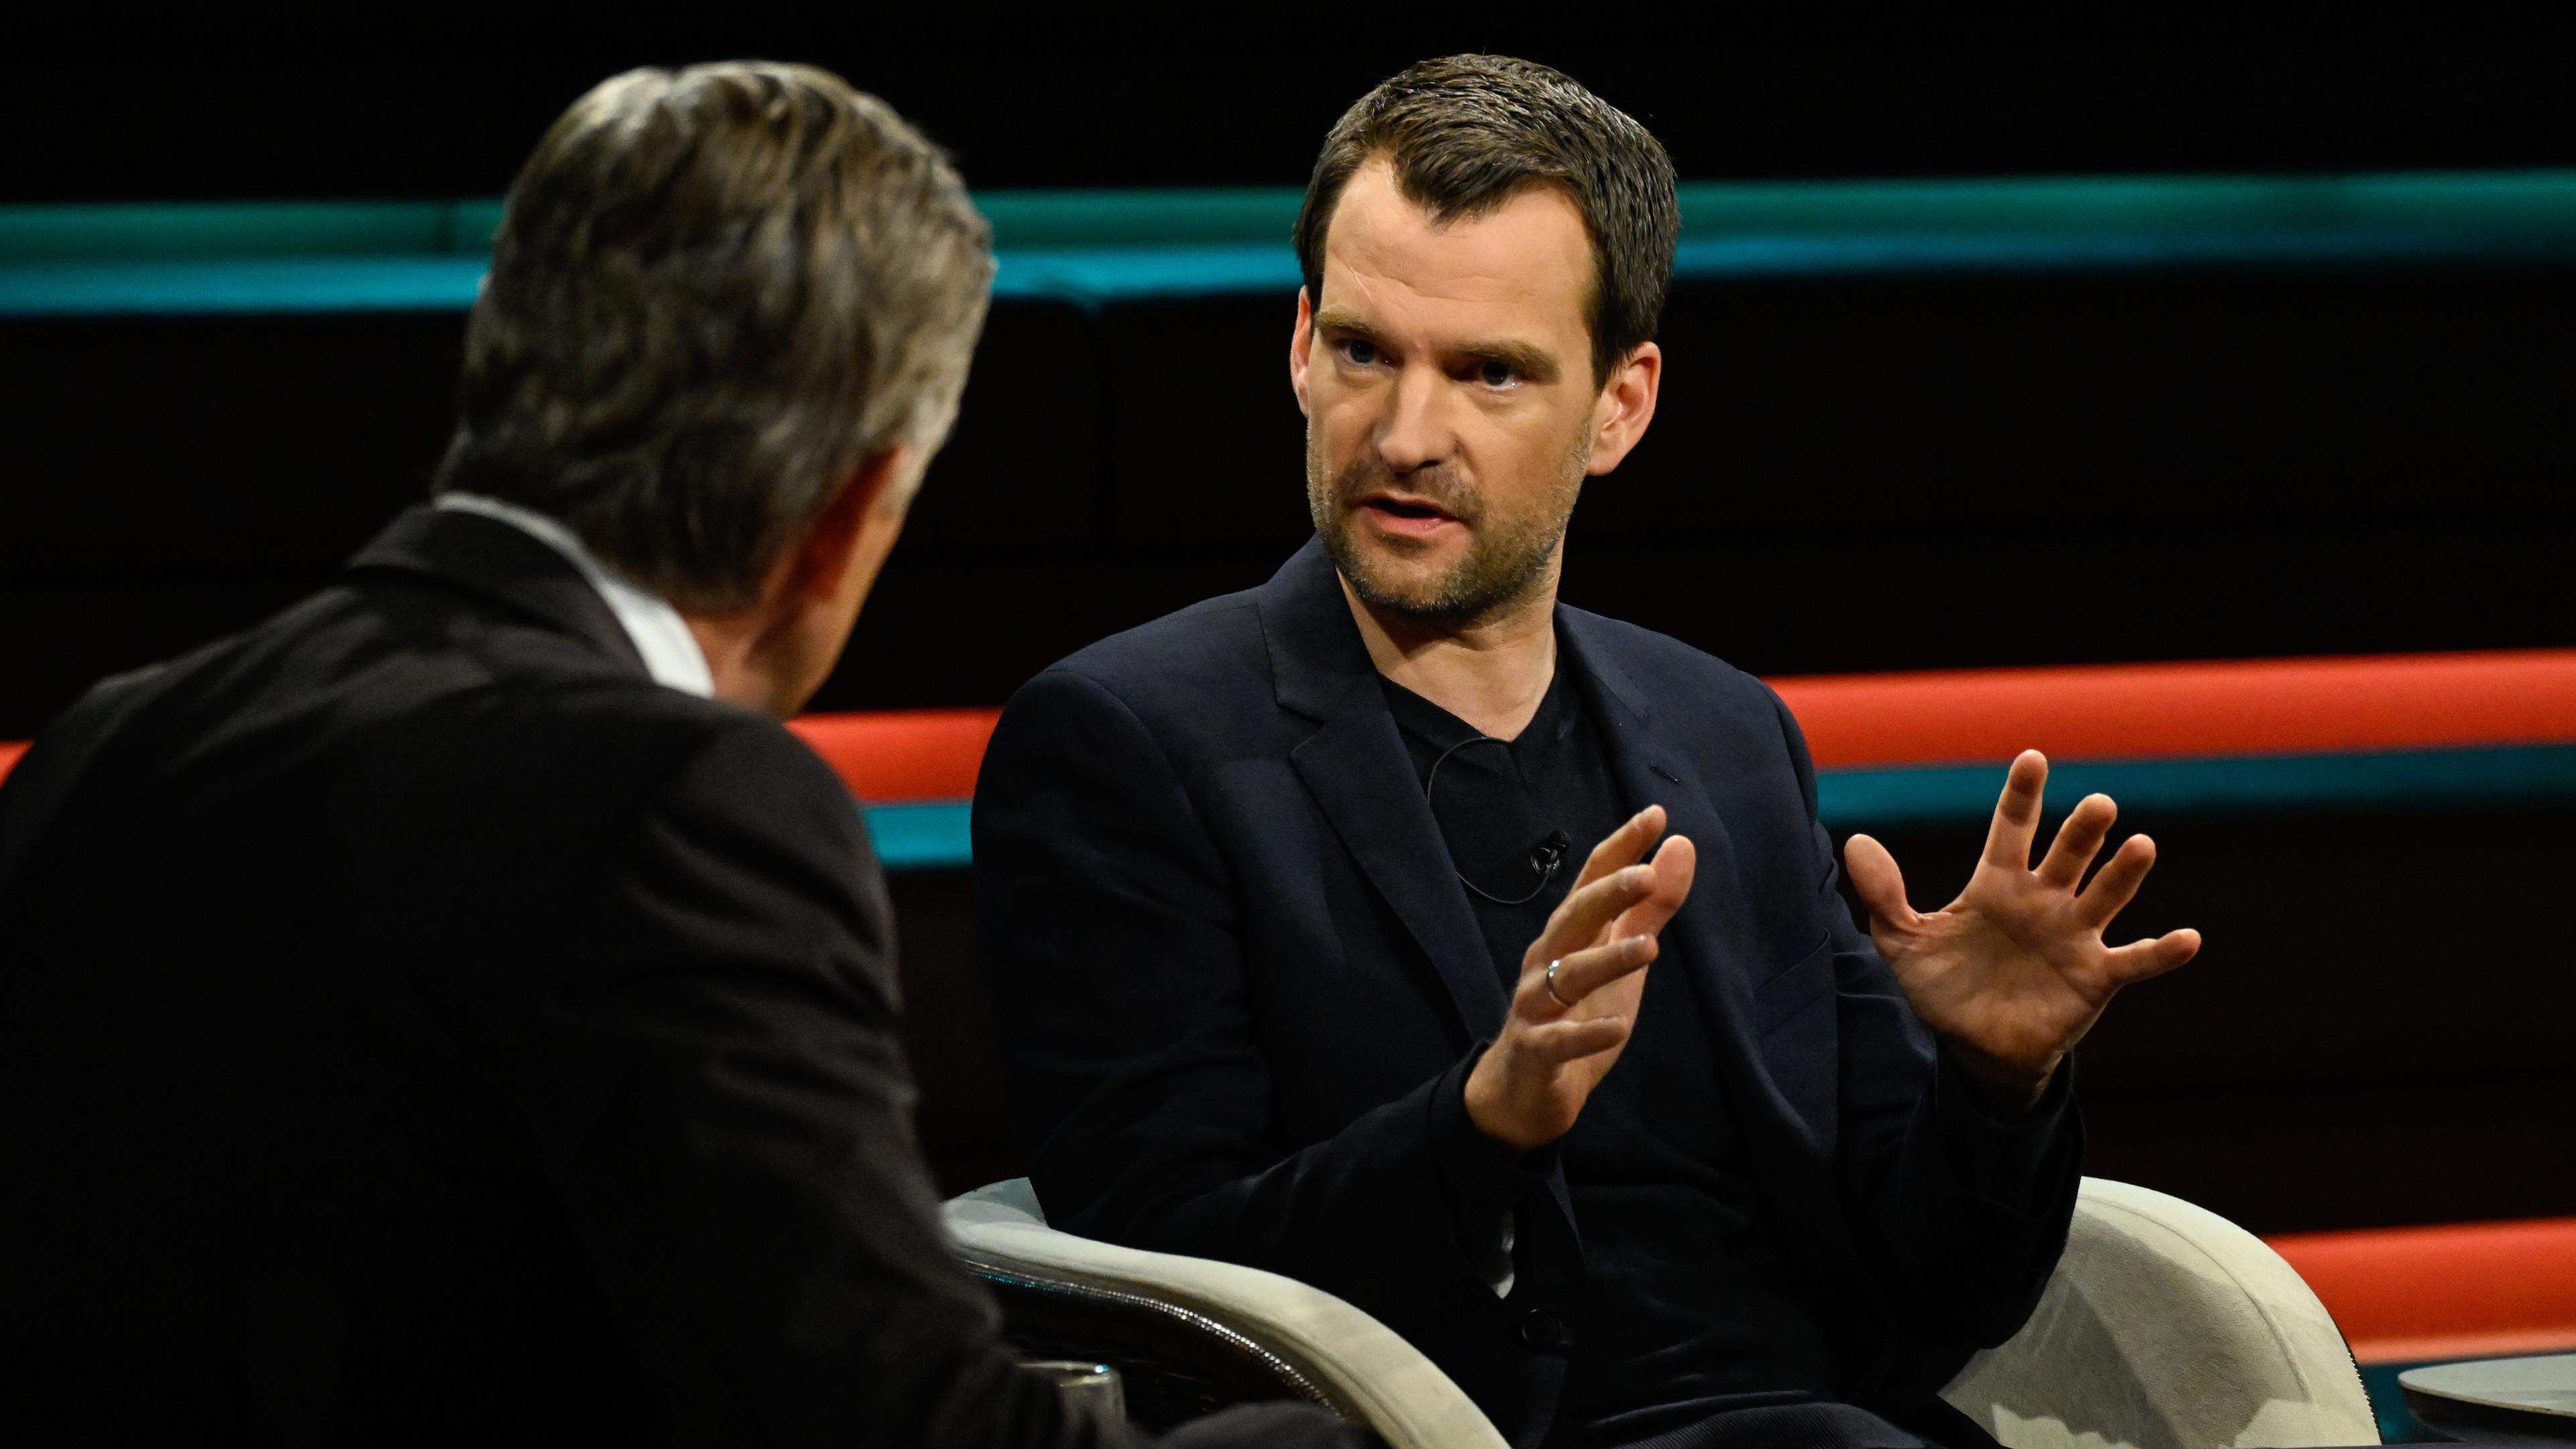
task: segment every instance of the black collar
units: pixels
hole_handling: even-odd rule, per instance
[[[392,571],[427,577],[582,640],[640,677],[650,672],[623,625],[575,565],[553,547],[507,522],[458,510],[421,506],[406,511],[347,562],[348,572]]]

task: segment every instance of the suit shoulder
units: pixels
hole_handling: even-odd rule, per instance
[[[800,737],[775,720],[732,705],[644,681],[620,678],[559,684],[536,691],[526,718],[552,752],[622,750],[646,762],[659,761],[658,782],[643,792],[655,798],[688,797],[692,806],[756,821],[796,820],[844,835],[841,825],[855,826],[856,812],[838,776]]]
[[[1095,642],[1056,662],[1049,669],[1082,675],[1112,686],[1177,671],[1190,672],[1242,658],[1257,663],[1260,657],[1260,628],[1254,590],[1214,597]]]
[[[484,839],[503,832],[575,852],[658,820],[741,847],[789,839],[839,855],[866,851],[857,813],[835,774],[795,735],[769,718],[637,678],[604,673],[567,677],[518,674],[407,698],[370,699],[343,712],[370,716],[335,742],[332,799],[361,820],[439,822],[438,832]]]
[[[1021,692],[1071,678],[1082,680],[1115,698],[1148,724],[1173,712],[1195,714],[1213,700],[1245,690],[1265,701],[1271,697],[1268,657],[1254,591],[1248,590],[1210,599],[1093,643],[1048,667]]]
[[[329,824],[357,861],[390,849],[385,837],[468,842],[470,849],[435,853],[403,895],[517,904],[503,915],[546,921],[588,899],[623,898],[650,881],[689,880],[701,903],[757,882],[798,882],[816,900],[869,891],[875,864],[860,812],[836,776],[794,733],[767,717],[639,680],[518,681],[448,695],[345,744],[334,769]]]
[[[800,737],[776,721],[736,708],[681,696],[704,711],[694,719],[701,743],[691,758],[682,788],[705,789],[728,811],[803,822],[821,837],[865,847],[858,806],[834,769]]]
[[[1607,644],[1614,657],[1652,693],[1669,696],[1677,692],[1702,704],[1767,714],[1779,708],[1777,695],[1767,683],[1713,655],[1669,635],[1628,622],[1568,607],[1566,612],[1595,638]]]

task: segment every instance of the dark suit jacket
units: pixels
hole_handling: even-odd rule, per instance
[[[1251,1263],[1321,1286],[1375,1312],[1449,1372],[1518,1444],[1549,1431],[1584,1270],[1562,1177],[1529,1203],[1464,1117],[1462,1081],[1506,1011],[1505,988],[1444,847],[1326,555],[1312,543],[1261,588],[1202,604],[1080,652],[1026,685],[1005,713],[984,764],[973,815],[987,992],[1039,1195],[1057,1226],[1127,1244]],[[1694,894],[1665,932],[1662,969],[1692,971],[1771,1228],[1833,1340],[1853,1399],[1948,1434],[1964,1426],[1930,1396],[1973,1348],[2002,1341],[2024,1320],[2062,1248],[2080,1171],[2079,1126],[2064,1086],[2039,1116],[1964,1154],[1938,1126],[1966,1097],[1841,899],[1805,746],[1793,718],[1761,682],[1662,635],[1561,607],[1561,660],[1592,701],[1628,805],[1660,801],[1701,852]],[[1487,1287],[1488,1229],[1508,1207],[1518,1210],[1517,1282],[1502,1300]]]
[[[12,1431],[61,1420],[81,1442],[1078,1444],[1128,1443],[1013,1367],[986,1297],[946,1254],[910,1124],[913,1093],[898,1043],[890,908],[859,815],[833,773],[776,722],[653,684],[617,621],[565,559],[504,523],[426,508],[404,516],[331,587],[250,633],[99,688],[41,737],[0,795],[0,1395]]]

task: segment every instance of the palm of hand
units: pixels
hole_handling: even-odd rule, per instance
[[[2042,1067],[2088,1028],[2117,988],[2108,975],[2100,932],[2075,919],[2071,895],[2038,887],[2035,876],[1981,868],[1958,900],[1936,913],[1918,916],[1904,926],[1873,922],[1873,938],[1920,1016],[1941,1035],[1972,1045],[2001,1064]]]
[[[2186,930],[2116,948],[2105,945],[2102,932],[2134,896],[2153,862],[2153,846],[2143,835],[2126,840],[2084,890],[2076,889],[2117,815],[2111,800],[2097,794],[2079,802],[2036,870],[2028,864],[2045,783],[2046,761],[2034,751],[2015,760],[1981,861],[1962,895],[1938,912],[1917,914],[1905,902],[1901,874],[1883,846],[1868,836],[1854,836],[1846,848],[1853,881],[1871,913],[1871,937],[1921,1018],[1971,1062],[2013,1081],[2043,1081],[2123,986],[2180,965],[2198,950],[2199,934]]]

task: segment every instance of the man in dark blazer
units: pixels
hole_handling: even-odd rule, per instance
[[[0,1393],[12,1435],[42,1443],[758,1443],[1077,1446],[1140,1442],[1015,1364],[982,1290],[948,1258],[911,1128],[888,900],[858,812],[831,772],[780,725],[829,670],[952,415],[992,276],[987,230],[941,155],[881,103],[809,68],[741,65],[624,74],[582,98],[549,132],[515,184],[469,333],[462,423],[432,506],[403,515],[324,590],[250,632],[98,687],[44,733],[0,794]],[[1188,1443],[1339,1444],[1340,1428],[1304,1410],[1251,1410],[1193,1427]]]
[[[1512,60],[1462,56],[1415,67],[1357,103],[1328,137],[1296,233],[1306,278],[1290,352],[1318,536],[1260,588],[1213,600],[1082,651],[1028,683],[1006,710],[983,767],[973,821],[988,993],[1038,1196],[1058,1227],[1143,1247],[1235,1260],[1302,1278],[1377,1314],[1454,1377],[1516,1445],[1969,1444],[1984,1436],[1934,1395],[1970,1352],[2017,1330],[2061,1252],[2082,1165],[2067,1054],[2118,987],[2189,958],[2193,932],[2111,949],[2100,932],[2140,884],[2152,847],[2132,838],[2078,891],[2112,823],[2110,801],[2089,797],[2032,869],[2045,761],[2015,761],[1974,883],[1943,911],[1914,912],[1886,850],[1855,836],[1848,859],[1873,921],[1865,936],[1846,911],[1798,724],[1762,683],[1671,639],[1557,603],[1565,529],[1583,479],[1610,473],[1651,421],[1663,359],[1652,340],[1677,230],[1672,170],[1650,135],[1559,73]]]

